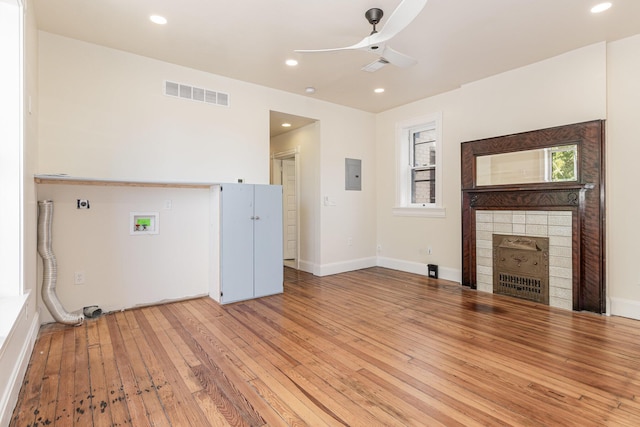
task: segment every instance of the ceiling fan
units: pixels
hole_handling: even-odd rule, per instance
[[[295,50],[295,52],[304,53],[317,53],[348,50],[361,50],[370,52],[379,56],[379,59],[370,64],[366,65],[362,70],[372,72],[377,70],[390,63],[393,65],[404,68],[409,67],[417,63],[416,59],[394,50],[385,44],[388,41],[409,25],[425,6],[428,0],[402,0],[401,2],[393,12],[380,32],[376,31],[376,26],[383,17],[383,11],[378,8],[372,8],[366,11],[365,16],[369,23],[373,26],[373,30],[370,35],[366,37],[358,43],[347,47],[312,50]]]

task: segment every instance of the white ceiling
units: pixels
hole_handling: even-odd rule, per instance
[[[640,0],[611,0],[614,4],[610,10],[598,15],[591,14],[588,9],[601,0],[430,0],[417,18],[387,44],[394,49],[417,58],[419,63],[405,70],[389,65],[374,73],[361,72],[361,67],[377,59],[368,52],[348,51],[318,54],[295,54],[294,49],[315,49],[347,46],[358,42],[372,30],[363,13],[373,6],[384,10],[385,16],[377,28],[381,28],[401,0],[134,0],[33,0],[41,30],[98,44],[225,76],[372,112],[378,112],[456,88],[463,84],[528,64],[597,42],[614,40],[640,33]],[[153,25],[148,18],[152,14],[161,14],[169,20],[166,26]],[[287,67],[284,62],[289,57],[300,61],[296,68]],[[316,87],[316,93],[308,96],[303,90],[308,86]],[[384,94],[373,94],[375,87],[385,87]]]

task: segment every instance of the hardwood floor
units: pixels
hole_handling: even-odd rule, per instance
[[[223,306],[205,298],[108,314],[73,328],[55,324],[42,326],[13,417],[11,426],[146,426],[264,426],[396,426],[475,426],[640,426],[640,321],[564,311],[516,299],[466,290],[459,285],[381,268],[369,269],[321,278],[286,268],[284,294]]]

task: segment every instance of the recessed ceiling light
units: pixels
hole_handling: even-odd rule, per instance
[[[316,91],[317,90],[313,87],[306,87],[305,90],[306,93],[310,94],[314,94]]]
[[[294,59],[287,59],[285,62],[287,66],[292,66],[290,67],[296,66],[298,65],[298,61]]]
[[[151,15],[149,19],[154,23],[161,25],[163,25],[167,23],[167,19],[165,17],[158,15]]]
[[[291,127],[291,124],[289,123],[282,123],[282,125],[281,126],[286,128]]]
[[[378,93],[382,93],[386,90],[383,88],[378,88],[374,89],[374,92],[380,94]]]
[[[612,7],[612,3],[610,2],[604,2],[596,5],[591,8],[591,13],[600,13],[605,11]]]

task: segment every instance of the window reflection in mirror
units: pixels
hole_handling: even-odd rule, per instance
[[[553,182],[564,182],[577,181],[577,145],[573,144],[538,149],[481,156],[476,157],[476,184],[479,186],[521,184]]]

